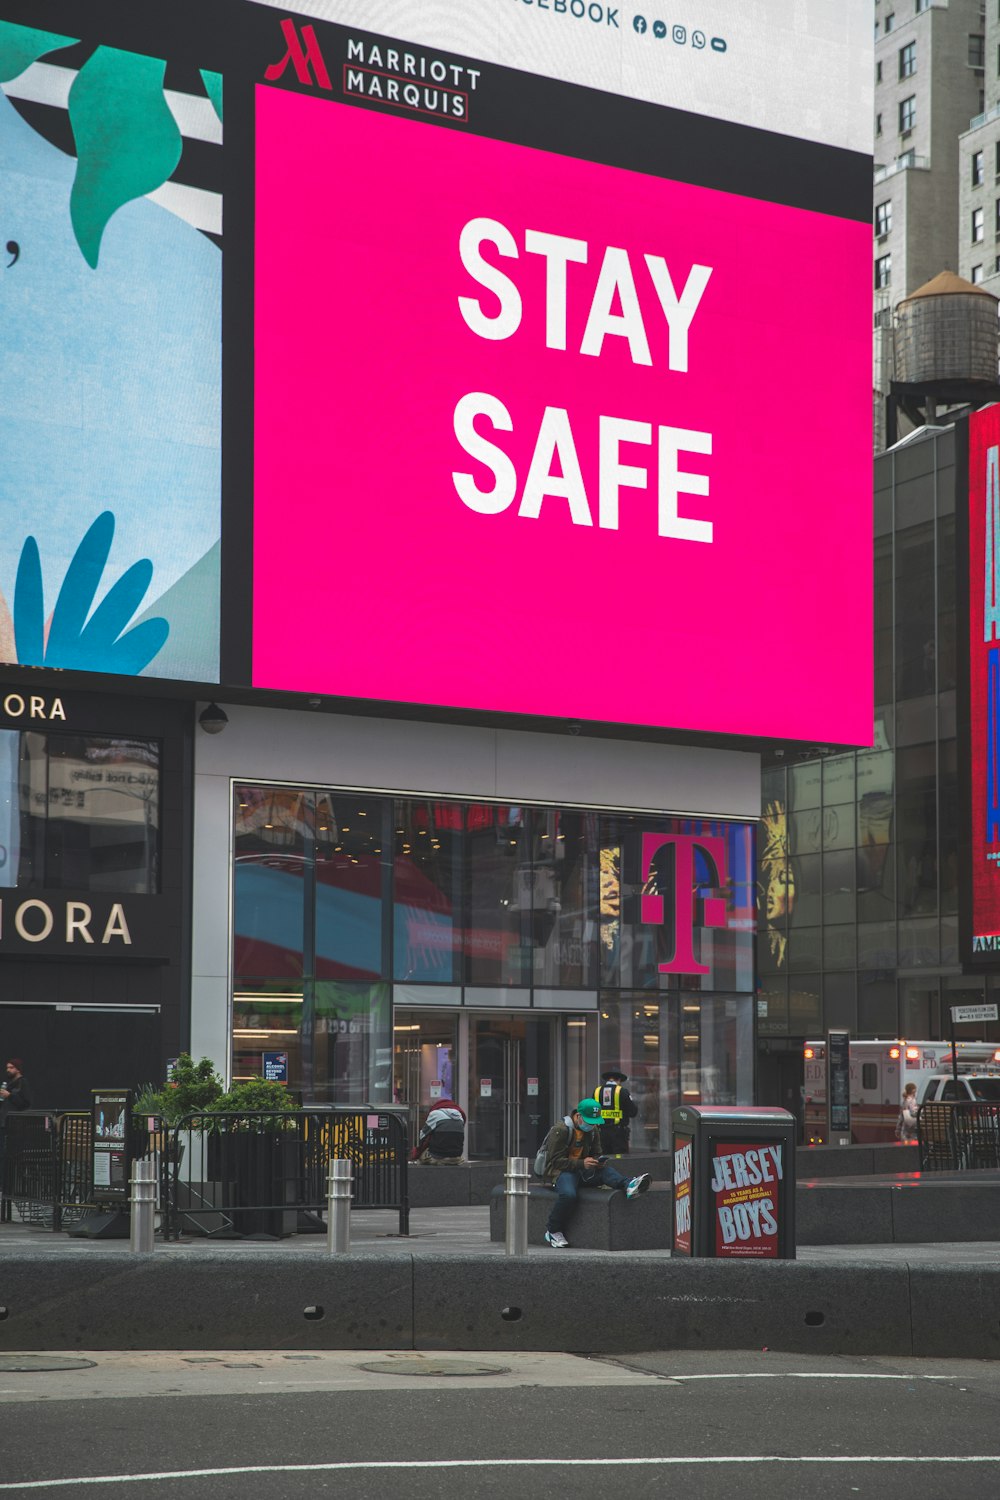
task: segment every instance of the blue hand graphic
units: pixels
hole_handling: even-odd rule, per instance
[[[115,525],[113,513],[105,511],[92,523],[70,562],[55,605],[47,644],[44,639],[44,599],[41,566],[37,544],[33,536],[25,539],[16,576],[13,616],[18,663],[129,675],[139,674],[162,648],[170,631],[167,620],[154,617],[126,630],[152,579],[153,565],[147,558],[134,563],[114,584],[97,607],[92,607],[110,554]]]

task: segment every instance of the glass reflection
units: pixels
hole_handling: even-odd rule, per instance
[[[628,1075],[628,1086],[639,1112],[631,1127],[631,1151],[669,1149],[672,1111],[682,1103],[732,1105],[753,1103],[753,1030],[750,1006],[744,996],[707,996],[685,992],[652,998],[646,992],[602,997],[600,1014],[600,1049],[602,1058],[613,1058]]]
[[[154,894],[158,891],[160,751],[156,741],[120,736],[45,734],[35,731],[0,731],[0,885],[128,894]]]
[[[462,803],[397,800],[393,806],[394,892],[393,923],[393,973],[398,982],[450,983],[461,977],[459,972],[462,943],[462,879],[466,807]]]

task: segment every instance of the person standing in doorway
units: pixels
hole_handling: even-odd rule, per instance
[[[600,1106],[601,1118],[601,1138],[604,1149],[609,1154],[628,1154],[630,1147],[630,1120],[638,1115],[638,1107],[625,1085],[628,1075],[619,1069],[611,1068],[601,1071],[602,1083],[594,1090],[594,1097]]]

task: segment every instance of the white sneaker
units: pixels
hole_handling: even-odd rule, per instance
[[[553,1248],[569,1248],[569,1243],[566,1237],[561,1232],[557,1231],[552,1232],[546,1231],[544,1237],[546,1242]]]
[[[639,1194],[645,1193],[648,1189],[650,1184],[650,1179],[649,1174],[642,1174],[631,1179],[626,1186],[626,1196],[630,1199]]]

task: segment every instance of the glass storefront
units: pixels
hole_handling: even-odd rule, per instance
[[[454,1097],[469,1113],[468,1152],[478,1158],[533,1151],[554,1118],[597,1083],[601,1063],[624,1067],[640,1107],[634,1146],[655,1149],[667,1142],[670,1110],[676,1102],[750,1103],[752,1096],[752,1012],[755,924],[754,830],[752,825],[519,805],[372,796],[335,790],[240,783],[234,787],[233,1077],[258,1075],[271,1052],[286,1055],[289,1085],[310,1102],[391,1104],[408,1109],[413,1124],[437,1097]]]

